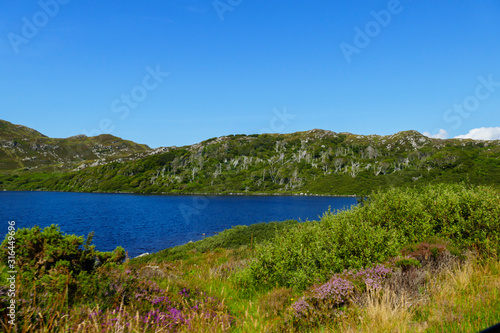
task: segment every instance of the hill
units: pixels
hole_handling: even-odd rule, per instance
[[[104,192],[163,193],[255,193],[364,195],[371,190],[410,185],[419,186],[430,183],[451,183],[465,181],[474,184],[500,184],[500,141],[478,141],[467,139],[431,139],[415,131],[406,131],[387,136],[371,135],[367,136],[313,129],[309,131],[288,134],[232,135],[209,139],[197,144],[181,147],[170,147],[145,154],[151,156],[129,155],[128,159],[115,157],[120,152],[129,153],[142,145],[126,146],[127,140],[110,146],[124,148],[113,150],[103,144],[99,154],[109,152],[107,160],[96,166],[79,160],[81,171],[50,173],[18,172],[0,177],[0,189],[15,190],[50,190]],[[119,139],[109,136],[102,136],[94,138],[76,138],[80,143],[89,140],[105,140],[109,143]],[[96,152],[90,157],[102,158]],[[59,140],[42,138],[36,140]],[[51,157],[45,158],[48,165]],[[78,158],[73,154],[73,161]]]
[[[88,137],[84,135],[79,135],[63,139],[50,138],[33,129],[20,125],[16,125],[0,119],[0,171],[45,171],[58,172],[71,170],[88,165],[98,165],[113,161],[122,160],[133,156],[138,157],[151,150],[148,146],[105,134],[94,137]]]

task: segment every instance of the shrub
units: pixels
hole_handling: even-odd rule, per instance
[[[236,282],[252,290],[252,285],[266,288],[276,285],[303,290],[310,284],[323,282],[329,275],[351,268],[361,268],[375,262],[380,262],[391,256],[396,255],[400,246],[393,231],[369,224],[348,212],[342,212],[336,215],[328,211],[319,222],[312,222],[303,224],[282,234],[276,238],[275,242],[259,249],[254,260],[246,271],[240,272],[235,278]]]
[[[321,323],[325,323],[332,322],[344,315],[344,307],[359,297],[360,294],[367,289],[380,290],[384,282],[393,272],[392,268],[380,264],[365,269],[357,270],[347,270],[339,274],[334,274],[328,282],[318,286],[314,286],[305,292],[303,297],[291,305],[292,310],[287,323],[296,329],[300,329],[308,327],[314,327]]]
[[[385,192],[377,192],[373,193],[365,206],[357,211],[365,219],[378,226],[396,231],[402,243],[417,243],[433,237],[448,239],[455,245],[463,249],[467,248],[476,250],[484,256],[498,256],[500,248],[500,193],[492,188],[483,186],[473,187],[462,184],[437,184],[418,189],[392,189]]]
[[[470,187],[463,184],[453,185],[429,185],[422,189],[392,189],[386,192],[374,192],[363,206],[335,214],[328,212],[322,217],[321,221],[302,224],[295,228],[279,234],[274,243],[261,247],[247,269],[237,274],[234,278],[235,282],[251,291],[260,288],[267,288],[277,285],[302,290],[314,283],[323,282],[330,273],[338,273],[345,269],[361,268],[374,263],[378,263],[398,253],[404,245],[421,243],[430,256],[436,257],[448,247],[442,244],[429,245],[425,248],[423,241],[430,239],[449,239],[452,248],[456,245],[460,250],[473,249],[485,256],[497,256],[500,252],[500,196],[498,192],[488,187]]]
[[[420,262],[416,259],[414,258],[408,257],[406,258],[401,258],[395,261],[395,266],[397,267],[401,267],[404,272],[412,267],[420,268],[422,266]]]
[[[35,277],[40,277],[48,273],[52,270],[61,270],[63,267],[74,275],[78,275],[81,271],[92,272],[96,267],[96,262],[102,264],[110,262],[120,262],[124,260],[125,256],[125,252],[123,248],[119,247],[112,252],[100,252],[95,250],[95,246],[90,245],[93,237],[93,233],[89,234],[85,242],[81,236],[63,234],[57,225],[52,225],[42,229],[37,226],[30,228],[24,228],[18,229],[15,235],[16,241],[16,250],[17,254],[16,261],[19,270],[25,273],[31,273]],[[6,265],[8,255],[7,236],[0,246],[0,261]]]
[[[54,303],[56,299],[63,300],[67,304],[75,302],[79,295],[89,292],[88,288],[80,288],[83,280],[97,281],[94,274],[99,266],[122,262],[126,256],[123,248],[119,247],[112,252],[100,252],[95,250],[95,246],[90,245],[94,233],[89,234],[85,243],[81,236],[63,234],[57,225],[52,225],[42,230],[38,227],[18,229],[15,234],[16,242],[16,269],[18,273],[20,288],[26,298],[32,298],[30,293],[34,293],[34,301],[44,304]],[[8,237],[6,237],[0,246],[0,262],[6,266],[8,257]]]

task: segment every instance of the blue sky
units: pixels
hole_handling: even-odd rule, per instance
[[[93,135],[105,132],[154,147],[192,144],[214,136],[271,132],[287,133],[319,128],[340,132],[384,135],[411,129],[440,137],[473,136],[479,133],[487,138],[500,138],[500,3],[496,1],[426,1],[422,0],[360,1],[301,1],[277,3],[260,0],[85,1],[65,0],[43,0],[39,1],[5,1],[0,4],[0,119],[32,127],[51,137],[66,137],[82,133]]]

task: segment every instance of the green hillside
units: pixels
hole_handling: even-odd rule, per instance
[[[141,158],[124,160],[115,159],[93,167],[87,167],[79,171],[50,173],[36,172],[32,170],[63,162],[47,154],[44,160],[39,154],[32,162],[30,172],[9,172],[0,177],[0,189],[15,190],[45,190],[153,193],[294,193],[317,194],[365,194],[371,190],[411,184],[419,186],[430,183],[466,181],[475,184],[498,184],[500,180],[500,142],[453,139],[445,140],[428,138],[415,131],[407,131],[388,136],[369,135],[365,136],[314,129],[310,131],[288,134],[236,135],[213,138],[191,146],[164,148],[162,153]],[[88,155],[79,159],[79,164],[85,159],[96,158],[108,151],[108,157],[114,154],[135,152],[147,148],[107,135],[92,138],[80,137],[65,139],[49,139],[34,131],[39,137],[30,141],[59,143],[62,155],[71,151],[74,155],[66,163],[74,165],[77,158],[76,149],[84,150]],[[29,161],[23,161],[22,166],[29,166]],[[22,140],[18,139],[19,145],[23,146]]]
[[[0,172],[26,171],[33,172],[47,171],[52,172],[70,171],[76,168],[107,163],[128,157],[140,157],[140,153],[151,151],[148,146],[139,144],[110,135],[101,135],[94,137],[89,137],[82,135],[61,139],[50,138],[34,130],[27,127],[0,120]]]

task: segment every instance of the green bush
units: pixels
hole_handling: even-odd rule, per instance
[[[237,283],[251,289],[257,285],[264,288],[276,285],[295,288],[301,290],[314,283],[324,282],[332,274],[351,268],[361,268],[374,262],[379,262],[392,255],[396,255],[400,245],[397,241],[394,231],[375,226],[359,219],[357,215],[349,212],[342,212],[336,215],[329,212],[322,217],[321,222],[311,222],[300,225],[296,228],[287,231],[278,236],[273,243],[259,249],[255,259],[247,270],[240,273],[235,277]]]
[[[35,277],[40,277],[52,270],[57,270],[66,267],[68,271],[77,276],[82,271],[92,272],[96,267],[96,262],[103,264],[109,262],[120,262],[124,260],[125,256],[125,252],[123,248],[119,247],[112,252],[100,252],[95,250],[95,246],[90,244],[93,237],[93,233],[89,234],[85,242],[82,236],[63,234],[58,226],[53,224],[41,230],[39,226],[18,229],[15,234],[16,242],[16,262],[19,271],[26,272],[32,272]],[[6,237],[0,247],[0,261],[5,264],[7,263],[8,251],[8,238]]]
[[[404,270],[406,270],[412,267],[414,267],[418,268],[422,266],[420,262],[417,259],[413,258],[401,258],[397,260],[396,259],[395,265],[396,267],[400,267]]]
[[[396,254],[405,246],[438,237],[449,241],[460,250],[473,249],[485,256],[497,256],[500,252],[500,194],[490,187],[471,187],[463,184],[447,185],[440,184],[418,189],[392,189],[385,192],[374,192],[363,205],[335,215],[329,212],[324,215],[320,222],[308,223],[282,233],[276,238],[275,242],[259,249],[256,254],[255,259],[248,268],[238,273],[234,278],[235,282],[252,291],[258,287],[268,288],[276,285],[303,289],[314,283],[322,282],[333,273],[338,273],[345,269],[360,268],[373,263],[381,262]]]
[[[74,301],[80,292],[79,287],[79,277],[88,276],[95,279],[95,273],[99,266],[122,262],[125,258],[125,252],[123,248],[119,247],[112,252],[101,252],[95,250],[95,246],[91,244],[93,233],[89,234],[85,242],[82,236],[63,234],[57,225],[52,225],[41,230],[39,226],[18,229],[15,234],[16,267],[23,291],[27,293],[33,288],[44,292],[47,297],[42,297],[42,301],[50,302],[52,297],[61,298],[61,294],[66,295],[68,300]],[[0,262],[7,266],[9,248],[7,236],[0,246]]]
[[[437,184],[418,189],[392,189],[385,192],[376,192],[371,195],[367,205],[357,211],[365,219],[376,225],[389,229],[395,230],[402,243],[417,243],[434,236],[449,240],[455,245],[461,248],[475,249],[484,256],[498,256],[500,247],[500,195],[498,191],[492,188],[483,186],[473,187],[462,184]]]

